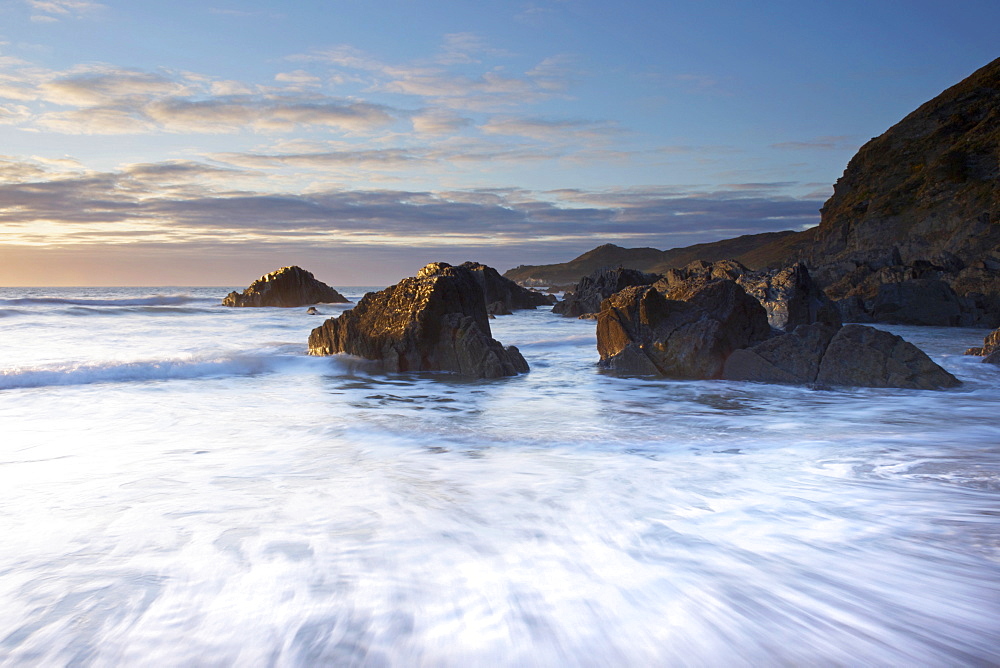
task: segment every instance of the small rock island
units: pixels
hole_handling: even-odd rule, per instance
[[[349,301],[335,289],[316,279],[312,273],[297,266],[287,266],[265,275],[255,281],[241,293],[231,292],[223,300],[222,305],[233,307],[281,307],[288,308],[306,306],[319,303],[345,303]]]

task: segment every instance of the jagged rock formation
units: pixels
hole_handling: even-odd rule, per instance
[[[748,349],[734,351],[726,361],[722,375],[723,379],[788,384],[806,384],[917,389],[937,389],[957,386],[961,383],[917,348],[896,335],[861,325],[846,325],[840,328],[819,324],[799,326],[792,332],[768,340]]]
[[[799,262],[790,267],[769,271],[752,271],[735,260],[724,260],[712,263],[701,261],[694,262],[681,269],[671,269],[654,286],[668,298],[685,300],[704,284],[712,280],[725,279],[734,280],[764,306],[771,327],[783,331],[790,331],[800,324],[819,322],[839,325],[841,321],[839,312],[833,303],[811,279],[806,266]]]
[[[766,313],[761,305],[732,280],[714,280],[701,285],[684,301],[667,299],[653,286],[635,286],[626,288],[604,301],[597,319],[597,344],[602,367],[629,374],[658,375],[678,378],[701,379],[717,378],[721,375],[724,362],[732,352],[766,339],[770,334]]]
[[[312,273],[297,266],[288,266],[267,274],[255,281],[241,293],[233,291],[223,299],[222,305],[234,307],[298,307],[320,303],[345,303],[349,301],[333,288],[315,279]]]
[[[505,347],[492,337],[482,287],[473,270],[464,266],[456,267],[443,263],[431,263],[420,270],[417,275],[379,292],[367,294],[356,306],[312,331],[309,338],[309,355],[346,353],[375,361],[378,368],[392,372],[421,371],[449,371],[476,378],[494,378],[528,372],[528,365],[515,346]]]
[[[525,309],[534,309],[539,306],[551,306],[556,301],[553,296],[534,291],[523,287],[511,280],[501,276],[496,269],[476,262],[465,262],[461,266],[471,271],[478,284],[483,292],[488,312],[492,315],[510,315],[512,310]]]
[[[553,312],[569,317],[578,317],[599,312],[602,302],[609,297],[627,287],[652,284],[658,279],[657,275],[620,267],[602,267],[580,280],[565,297],[552,308]]]
[[[984,342],[982,347],[978,347],[970,348],[965,351],[965,355],[974,355],[987,357],[983,361],[989,361],[992,363],[1000,363],[1000,355],[995,355],[995,353],[1000,353],[1000,327],[990,333],[984,338]],[[995,357],[997,361],[993,361],[988,358]]]
[[[800,325],[815,323],[834,325],[840,325],[842,321],[840,312],[833,302],[811,278],[806,265],[798,261],[792,266],[770,271],[746,272],[736,280],[750,295],[758,299],[767,311],[769,323],[773,328],[786,332],[790,332]]]

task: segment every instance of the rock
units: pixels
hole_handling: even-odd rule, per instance
[[[818,324],[800,326],[791,332],[769,340],[748,349],[735,351],[726,362],[722,377],[726,379],[792,384],[808,384],[915,389],[937,389],[957,386],[961,383],[917,348],[896,335],[867,326],[851,324],[839,328]]]
[[[766,310],[770,326],[781,331],[790,331],[799,325],[817,322],[839,325],[841,321],[840,314],[835,305],[811,279],[806,266],[800,262],[781,269],[753,272],[735,260],[724,260],[711,263],[702,261],[692,263],[681,269],[669,270],[654,286],[669,299],[686,300],[708,282],[720,279],[734,280],[749,294],[757,299]]]
[[[289,266],[262,276],[241,293],[232,292],[223,299],[223,306],[240,307],[298,307],[320,303],[347,303],[347,299],[333,288],[315,279],[312,273],[296,266]]]
[[[512,315],[512,312],[504,301],[495,301],[486,305],[487,312],[490,317],[493,318],[497,316]]]
[[[948,284],[943,281],[934,279],[912,279],[896,283],[883,283],[879,285],[877,294],[872,307],[872,315],[875,321],[890,324],[899,324],[933,326],[958,326],[962,324],[962,305],[959,298]]]
[[[761,305],[732,280],[714,280],[704,284],[684,301],[667,299],[653,286],[631,286],[603,301],[597,320],[597,343],[602,367],[625,373],[699,379],[716,378],[720,376],[726,359],[733,351],[766,339],[770,333],[766,313]]]
[[[710,262],[699,260],[690,263],[681,269],[669,269],[653,286],[668,299],[685,301],[703,288],[709,282],[720,279],[729,280],[736,280],[749,270],[741,264],[733,260],[722,260],[715,262]]]
[[[510,315],[512,310],[525,309],[534,309],[538,306],[552,306],[556,301],[553,296],[534,291],[523,287],[511,280],[503,277],[494,268],[475,262],[466,262],[460,265],[470,271],[482,290],[486,304],[491,315]]]
[[[318,315],[320,314],[318,310],[314,307],[309,307],[306,312],[307,314],[312,315]]]
[[[984,343],[982,347],[970,348],[966,350],[965,355],[989,356],[1000,349],[1000,327],[987,335],[984,339]]]
[[[1000,349],[990,354],[985,357],[982,361],[989,364],[1000,365]]]
[[[492,337],[482,288],[473,271],[464,266],[456,267],[443,263],[432,263],[421,269],[418,274],[382,291],[366,294],[356,306],[312,331],[309,338],[309,355],[346,353],[375,361],[378,368],[391,372],[448,371],[475,378],[494,378],[528,372],[528,365],[515,346],[504,347]]]
[[[843,323],[867,323],[874,322],[874,319],[866,308],[864,302],[860,296],[855,295],[835,301],[834,303],[840,314]]]
[[[837,327],[819,324],[799,326],[791,332],[770,339],[748,349],[735,350],[726,361],[722,377],[728,380],[739,380],[786,384],[806,384],[815,382],[823,355],[837,331]]]
[[[786,332],[790,332],[800,325],[815,323],[834,325],[840,325],[842,321],[840,312],[837,307],[812,279],[805,264],[796,261],[792,266],[773,271],[753,272],[746,272],[735,280],[752,296],[758,299],[766,310],[771,327]]]
[[[578,317],[600,311],[602,302],[609,297],[627,287],[641,285],[649,285],[656,281],[659,276],[621,267],[605,267],[595,271],[582,279],[574,286],[573,290],[565,295],[563,300],[557,303],[553,308],[553,312],[569,317]]]

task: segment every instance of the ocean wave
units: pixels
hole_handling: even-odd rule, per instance
[[[121,299],[70,299],[51,297],[0,299],[0,305],[21,306],[94,306],[98,307],[107,306],[175,306],[200,301],[204,302],[217,300],[208,300],[204,298],[198,298],[187,295],[154,295],[149,297]]]
[[[315,368],[317,364],[325,359],[295,355],[269,354],[225,354],[213,357],[96,363],[90,364],[65,364],[18,368],[0,371],[0,391],[4,390],[103,383],[139,382],[257,375],[301,368]]]

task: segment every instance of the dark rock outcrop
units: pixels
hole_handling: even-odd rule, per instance
[[[996,365],[1000,365],[1000,350],[998,350],[986,356],[982,362]]]
[[[312,331],[309,338],[309,355],[345,353],[375,361],[380,369],[391,372],[420,371],[449,371],[470,377],[491,378],[514,375],[528,371],[528,365],[515,346],[505,347],[492,337],[482,288],[473,271],[464,266],[456,267],[443,263],[432,263],[421,269],[418,274],[380,292],[368,293],[356,306]]]
[[[491,315],[510,315],[512,310],[525,309],[534,309],[539,306],[551,306],[557,301],[553,296],[534,291],[523,287],[499,274],[494,268],[475,262],[466,262],[460,265],[470,271],[483,292],[485,301]]]
[[[958,326],[962,324],[962,304],[960,299],[949,285],[943,281],[934,279],[913,279],[895,283],[884,283],[880,285],[871,309],[871,315],[875,321],[890,324],[902,324],[932,326]]]
[[[602,302],[614,294],[630,286],[653,284],[659,277],[657,275],[644,273],[633,269],[619,267],[602,267],[580,280],[564,298],[553,307],[553,312],[569,317],[578,317],[599,312]]]
[[[666,376],[675,378],[706,379],[720,377],[725,361],[733,351],[766,339],[770,333],[766,313],[760,304],[732,280],[714,280],[701,285],[684,301],[668,299],[652,286],[634,286],[626,288],[604,301],[597,319],[597,341],[601,367],[629,374]]]
[[[255,281],[241,293],[232,292],[223,299],[222,305],[234,307],[298,307],[320,303],[345,303],[349,301],[333,288],[315,279],[312,273],[297,266],[288,266],[267,274]]]
[[[727,359],[722,375],[723,379],[790,384],[813,384],[837,386],[886,387],[913,389],[937,389],[957,386],[960,382],[912,344],[891,333],[861,325],[846,325],[840,328],[819,324],[798,326],[794,331],[766,341],[750,348],[736,351]]]
[[[976,347],[967,349],[965,355],[975,355],[989,357],[994,353],[1000,351],[1000,328],[989,333],[984,339],[983,347]]]

